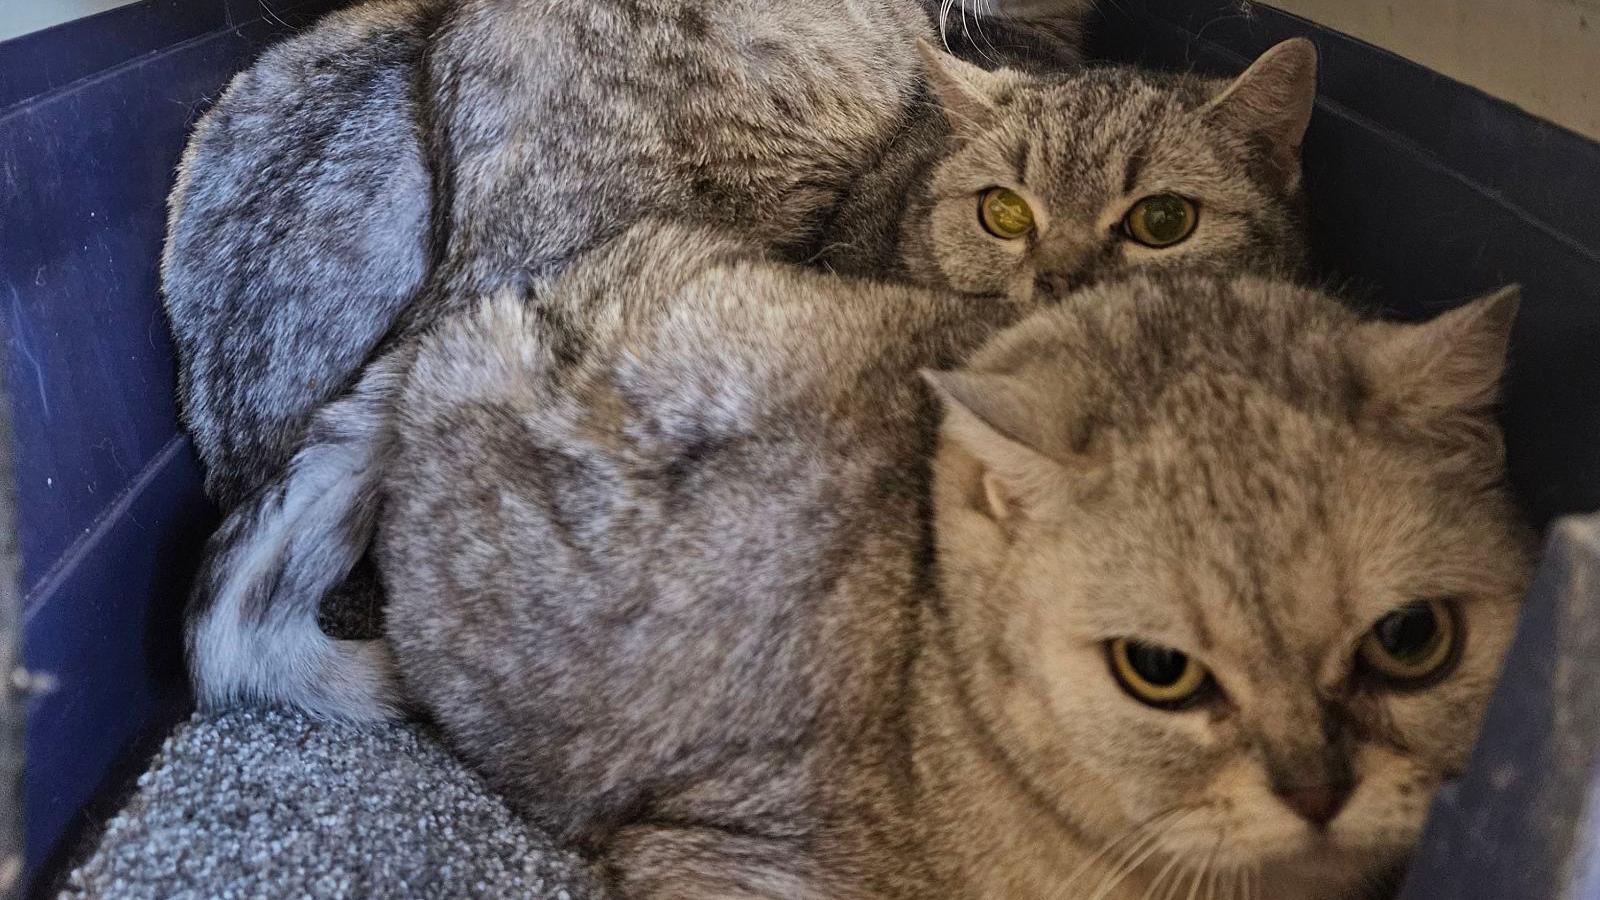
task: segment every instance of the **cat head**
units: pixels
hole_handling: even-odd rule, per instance
[[[1005,295],[1019,300],[1058,295],[1123,269],[1180,265],[1228,271],[1297,271],[1305,262],[1300,146],[1311,115],[1316,83],[1316,51],[1309,41],[1296,38],[1273,47],[1232,83],[1121,68],[1094,68],[1067,75],[1039,76],[1006,69],[988,71],[922,45],[931,84],[951,130],[947,152],[931,173],[904,226],[905,264],[917,280],[975,294]]]
[[[1365,321],[1326,296],[1263,279],[1147,276],[1088,289],[1000,334],[961,372],[927,373],[947,407],[935,473],[935,512],[946,613],[971,710],[1022,779],[1080,834],[1099,844],[1149,839],[1153,863],[1258,873],[1276,887],[1259,896],[1330,897],[1397,864],[1417,838],[1435,788],[1462,770],[1509,640],[1530,565],[1529,542],[1505,484],[1501,436],[1492,414],[1516,300],[1514,290],[1476,301],[1421,325]]]

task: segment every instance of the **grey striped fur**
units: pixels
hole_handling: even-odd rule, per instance
[[[1091,288],[1044,307],[828,277],[753,258],[717,237],[666,226],[632,231],[531,300],[503,292],[423,339],[395,401],[377,556],[392,598],[387,634],[406,689],[459,750],[538,823],[594,855],[618,897],[1138,897],[1222,872],[1251,874],[1260,897],[1357,898],[1404,858],[1438,784],[1461,769],[1515,620],[1530,550],[1507,492],[1493,406],[1515,294],[1495,295],[1421,326],[1365,322],[1334,299],[1281,282],[1236,276],[1155,273]],[[1458,601],[1466,643],[1449,678],[1419,691],[1385,690],[1353,664],[1361,634],[1389,609],[1431,595]],[[1120,690],[1107,667],[1103,641],[1119,635],[1183,648],[1213,670],[1219,693],[1186,712],[1151,709]],[[1347,804],[1325,827],[1301,818],[1278,792],[1331,779],[1354,785]]]

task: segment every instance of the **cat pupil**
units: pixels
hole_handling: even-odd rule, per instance
[[[1177,683],[1187,670],[1189,663],[1186,655],[1178,651],[1154,646],[1134,644],[1129,648],[1128,655],[1130,663],[1138,674],[1153,685],[1164,687]]]
[[[1170,196],[1162,196],[1148,201],[1145,210],[1145,224],[1149,233],[1161,242],[1174,241],[1182,237],[1186,226],[1187,214],[1181,200]]]
[[[1434,612],[1428,604],[1415,603],[1388,615],[1378,622],[1375,628],[1378,639],[1387,652],[1398,658],[1411,658],[1427,651],[1439,628]]]

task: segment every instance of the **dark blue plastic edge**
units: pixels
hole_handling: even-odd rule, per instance
[[[216,516],[201,492],[198,468],[178,425],[173,405],[174,363],[156,284],[168,192],[189,127],[230,78],[274,38],[337,5],[335,0],[263,3],[257,0],[149,0],[0,44],[0,329],[5,335],[20,498],[25,665],[54,677],[55,689],[29,705],[24,801],[27,882],[42,894],[140,762],[136,757],[188,704],[182,671],[179,615],[198,551]]]

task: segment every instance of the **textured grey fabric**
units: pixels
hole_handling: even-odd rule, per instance
[[[422,729],[412,726],[348,728],[318,723],[288,712],[251,710],[193,719],[171,735],[126,808],[112,820],[96,853],[72,874],[62,898],[252,898],[517,897],[577,900],[598,896],[582,861],[520,822],[497,796]]]

